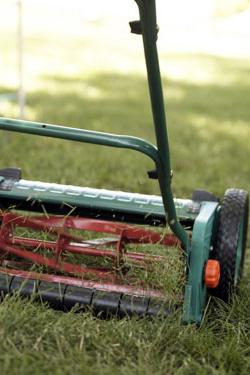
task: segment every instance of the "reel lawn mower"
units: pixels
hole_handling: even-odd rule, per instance
[[[210,294],[225,301],[229,300],[231,292],[238,285],[242,272],[245,252],[248,216],[248,193],[239,189],[227,189],[221,204],[217,196],[202,190],[195,190],[192,199],[174,199],[171,188],[172,175],[162,89],[156,42],[158,31],[156,20],[155,0],[136,0],[141,20],[130,22],[131,32],[142,35],[143,40],[156,141],[155,146],[140,138],[103,133],[68,127],[4,118],[0,118],[0,130],[62,139],[105,146],[134,150],[147,156],[154,162],[155,170],[148,172],[149,178],[158,179],[161,196],[139,194],[23,180],[19,168],[8,168],[0,170],[0,194],[1,216],[0,241],[0,288],[2,296],[17,292],[26,297],[33,296],[40,299],[56,309],[69,310],[75,306],[76,310],[85,310],[89,305],[95,312],[106,316],[111,315],[122,316],[135,314],[144,316],[167,315],[177,306],[183,305],[182,321],[186,323],[201,324]],[[146,269],[149,274],[154,264],[167,265],[169,250],[180,252],[183,263],[183,280],[176,304],[171,304],[163,291],[154,284],[149,286],[141,279],[136,282],[131,269]],[[151,249],[149,253],[136,251],[139,246]],[[160,255],[152,252],[157,246],[163,250]],[[27,235],[20,235],[22,231]]]

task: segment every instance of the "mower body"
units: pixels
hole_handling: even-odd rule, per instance
[[[155,0],[136,0],[140,15],[140,20],[130,22],[131,33],[142,35],[144,48],[156,141],[156,146],[140,138],[91,131],[69,127],[4,118],[0,118],[0,130],[39,136],[51,137],[109,147],[128,149],[142,153],[153,161],[156,170],[148,176],[158,180],[161,196],[131,193],[24,180],[18,168],[7,168],[0,171],[0,204],[1,208],[0,251],[2,255],[0,271],[0,290],[5,294],[20,290],[22,295],[29,296],[36,293],[53,307],[68,310],[76,304],[83,306],[91,306],[99,313],[115,314],[121,316],[135,314],[148,316],[160,314],[168,315],[171,309],[165,303],[165,298],[160,291],[118,282],[118,273],[126,274],[126,258],[143,265],[149,259],[143,254],[125,250],[125,244],[151,244],[153,248],[157,244],[167,247],[176,247],[182,254],[184,262],[185,276],[180,303],[183,309],[182,320],[186,323],[201,324],[209,297],[213,290],[218,297],[227,300],[232,287],[236,286],[240,278],[244,260],[246,238],[248,199],[247,193],[238,189],[231,189],[227,191],[222,203],[210,193],[201,191],[195,192],[192,199],[174,199],[171,187],[172,177],[166,120],[156,42],[159,29],[156,22]],[[65,254],[109,258],[115,262],[112,268],[88,267],[65,260]],[[16,229],[21,227],[37,231],[44,231],[54,236],[53,240],[34,238],[21,238],[16,233]],[[92,231],[98,233],[97,239],[83,240],[68,230]],[[47,272],[34,272],[32,268],[27,267],[34,264],[49,268]],[[151,255],[150,261],[168,261],[163,257]],[[99,238],[100,232],[113,237]],[[148,228],[163,228],[163,233]],[[166,233],[165,227],[170,227],[171,233]],[[161,302],[165,306],[162,311]]]

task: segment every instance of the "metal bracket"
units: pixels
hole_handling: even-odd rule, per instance
[[[142,32],[141,21],[137,20],[135,21],[133,21],[129,22],[130,28],[131,29],[131,33],[138,34],[138,35],[142,34]]]
[[[7,168],[3,169],[0,169],[0,190],[4,190],[8,191],[12,190],[12,188],[15,182],[20,180],[21,178],[21,169],[19,168]]]
[[[151,179],[158,179],[158,173],[156,169],[154,170],[147,171],[148,177]]]

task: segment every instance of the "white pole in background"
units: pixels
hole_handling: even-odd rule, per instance
[[[25,112],[24,114],[25,104],[25,99],[24,82],[23,61],[23,11],[23,7],[22,0],[17,0],[17,48],[18,70],[18,95],[19,113],[19,117],[24,120]]]

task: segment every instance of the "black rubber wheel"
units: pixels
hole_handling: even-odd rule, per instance
[[[214,256],[220,263],[221,269],[221,275],[218,287],[213,290],[213,294],[217,297],[226,302],[228,302],[231,293],[238,285],[242,274],[246,248],[246,242],[248,222],[248,194],[246,191],[238,189],[228,189],[225,193],[220,212],[217,236],[215,243]]]

